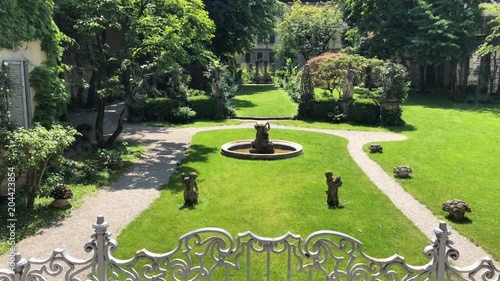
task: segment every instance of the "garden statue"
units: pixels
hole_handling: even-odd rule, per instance
[[[382,153],[383,151],[383,149],[381,145],[379,144],[370,144],[369,149],[371,153]]]
[[[342,87],[342,97],[340,97],[344,100],[348,100],[353,98],[354,88],[354,74],[352,70],[350,64],[345,72]]]
[[[412,169],[410,167],[406,166],[397,166],[399,167],[395,167],[393,171],[395,175],[395,177],[400,178],[408,178],[410,177],[410,173],[412,173]]]
[[[463,220],[465,217],[465,212],[471,212],[471,209],[466,202],[456,199],[452,199],[454,200],[449,200],[442,204],[442,210],[445,211],[449,212],[451,217],[455,220]]]
[[[184,201],[185,199],[184,205],[193,205],[198,203],[198,199],[199,191],[196,180],[197,176],[198,178],[198,173],[192,172],[187,176],[186,177],[185,173],[181,173],[181,180],[184,187]]]
[[[268,131],[270,130],[270,126],[269,122],[265,122],[267,123],[256,123],[254,126],[257,132],[256,133],[256,138],[255,140],[251,142],[251,147],[249,151],[250,153],[267,154],[273,154],[274,150],[273,143],[269,141],[269,135]]]
[[[342,185],[341,177],[339,176],[335,177],[334,179],[333,175],[334,174],[330,171],[325,172],[327,187],[328,185],[328,190],[326,191],[327,197],[327,203],[329,207],[337,207],[339,204],[338,192],[338,188]]]

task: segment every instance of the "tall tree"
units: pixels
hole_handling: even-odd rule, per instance
[[[311,58],[322,54],[330,50],[330,42],[337,39],[345,26],[342,20],[342,14],[339,7],[332,2],[317,4],[303,4],[299,1],[295,1],[289,10],[284,16],[282,21],[279,26],[278,31],[280,38],[276,48],[277,55],[282,59],[291,58],[295,58],[299,53],[306,61]]]
[[[246,51],[252,47],[256,38],[267,38],[274,33],[274,29],[278,18],[281,13],[283,4],[276,0],[203,0],[210,17],[214,21],[216,28],[214,36],[212,40],[212,51],[219,57],[229,56]]]
[[[212,54],[207,50],[213,36],[214,26],[213,22],[208,15],[201,0],[131,0],[123,9],[127,16],[124,24],[125,34],[127,45],[124,51],[124,62],[118,71],[122,82],[125,100],[125,105],[120,115],[117,128],[111,137],[107,140],[106,145],[111,145],[121,132],[123,128],[124,118],[133,99],[148,77],[155,73],[167,73],[184,66],[194,60],[206,59]],[[125,27],[125,23],[130,24]]]
[[[464,91],[467,85],[467,78],[469,74],[469,59],[478,45],[477,34],[480,29],[482,22],[482,12],[479,6],[481,0],[436,0],[432,1],[418,0],[416,6],[412,11],[416,16],[415,22],[418,28],[412,37],[410,50],[415,60],[424,65],[428,63],[436,65],[449,60],[453,68],[457,68],[457,73],[451,73],[452,86],[456,88],[454,97],[459,100],[463,99]],[[421,68],[421,76],[423,76],[423,68]]]
[[[500,62],[499,58],[500,52],[500,46],[499,42],[500,36],[500,5],[496,4],[487,4],[485,3],[480,5],[480,7],[485,13],[488,20],[487,24],[483,33],[486,36],[484,42],[480,46],[476,53],[489,62],[491,69],[486,67],[488,69],[485,71],[488,75],[487,79],[488,81],[488,87],[490,91],[493,91],[494,83],[495,79],[500,79],[497,75],[499,75]],[[500,87],[498,87],[496,91],[500,91]]]
[[[358,49],[361,54],[370,57],[377,57],[381,59],[391,59],[398,58],[403,59],[409,56],[408,48],[411,43],[411,36],[416,30],[416,26],[414,22],[414,17],[411,11],[415,6],[415,0],[387,0],[383,1],[377,0],[346,0],[344,9],[345,13],[345,20],[351,29],[347,30],[345,43]]]

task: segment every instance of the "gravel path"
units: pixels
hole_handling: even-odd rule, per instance
[[[89,255],[83,251],[83,245],[89,238],[93,230],[91,226],[96,220],[97,215],[103,215],[110,224],[109,230],[115,239],[123,228],[149,206],[160,194],[158,187],[167,182],[176,169],[177,165],[185,156],[185,152],[193,135],[198,132],[212,130],[240,128],[252,128],[254,123],[245,123],[240,125],[203,128],[162,128],[128,124],[120,138],[124,140],[136,140],[147,145],[147,152],[138,163],[129,168],[125,175],[109,187],[100,191],[97,195],[88,197],[79,209],[72,212],[70,216],[52,227],[42,229],[35,235],[20,241],[17,245],[17,249],[25,257],[48,258],[54,248],[63,248],[73,257],[84,258]],[[348,139],[348,150],[354,160],[367,175],[374,184],[387,195],[398,208],[426,235],[431,239],[435,237],[432,230],[438,226],[439,222],[427,208],[418,202],[410,195],[389,175],[362,150],[363,145],[371,142],[400,141],[406,139],[403,135],[388,133],[313,129],[273,125],[273,128],[290,129],[325,133],[342,137]],[[460,253],[460,259],[454,263],[461,266],[470,265],[479,258],[489,256],[484,250],[478,247],[457,232],[452,230],[451,238]],[[7,263],[7,256],[3,254],[0,258],[0,268],[4,268]]]

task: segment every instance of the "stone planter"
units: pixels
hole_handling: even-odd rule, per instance
[[[466,212],[470,212],[472,211],[468,204],[468,203],[458,199],[452,199],[454,200],[449,200],[443,203],[442,206],[442,210],[445,211],[449,212],[451,220],[452,219],[458,221],[464,220],[465,218],[465,214]]]
[[[55,200],[51,203],[51,207],[58,208],[65,208],[70,207],[69,200],[70,199],[53,199]]]
[[[370,144],[369,149],[371,154],[372,153],[382,153],[383,151],[383,149],[381,145],[379,144]]]
[[[399,167],[395,167],[393,171],[396,178],[410,178],[410,174],[413,172],[411,168],[407,166],[397,166]]]
[[[399,109],[400,106],[402,102],[400,100],[396,99],[386,99],[381,103],[381,107],[386,110],[395,110]]]

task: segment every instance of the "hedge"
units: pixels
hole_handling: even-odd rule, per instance
[[[369,99],[356,99],[351,103],[349,105],[349,111],[348,120],[351,122],[369,125],[374,125],[379,124],[380,120],[380,105],[377,100]]]
[[[217,119],[217,102],[216,98],[208,96],[194,96],[188,98],[188,103],[190,108],[196,112],[196,119]]]
[[[164,121],[169,120],[173,118],[172,114],[173,110],[181,106],[182,106],[181,102],[177,100],[172,99],[163,97],[157,98],[149,98],[145,100],[144,109],[144,121]]]

